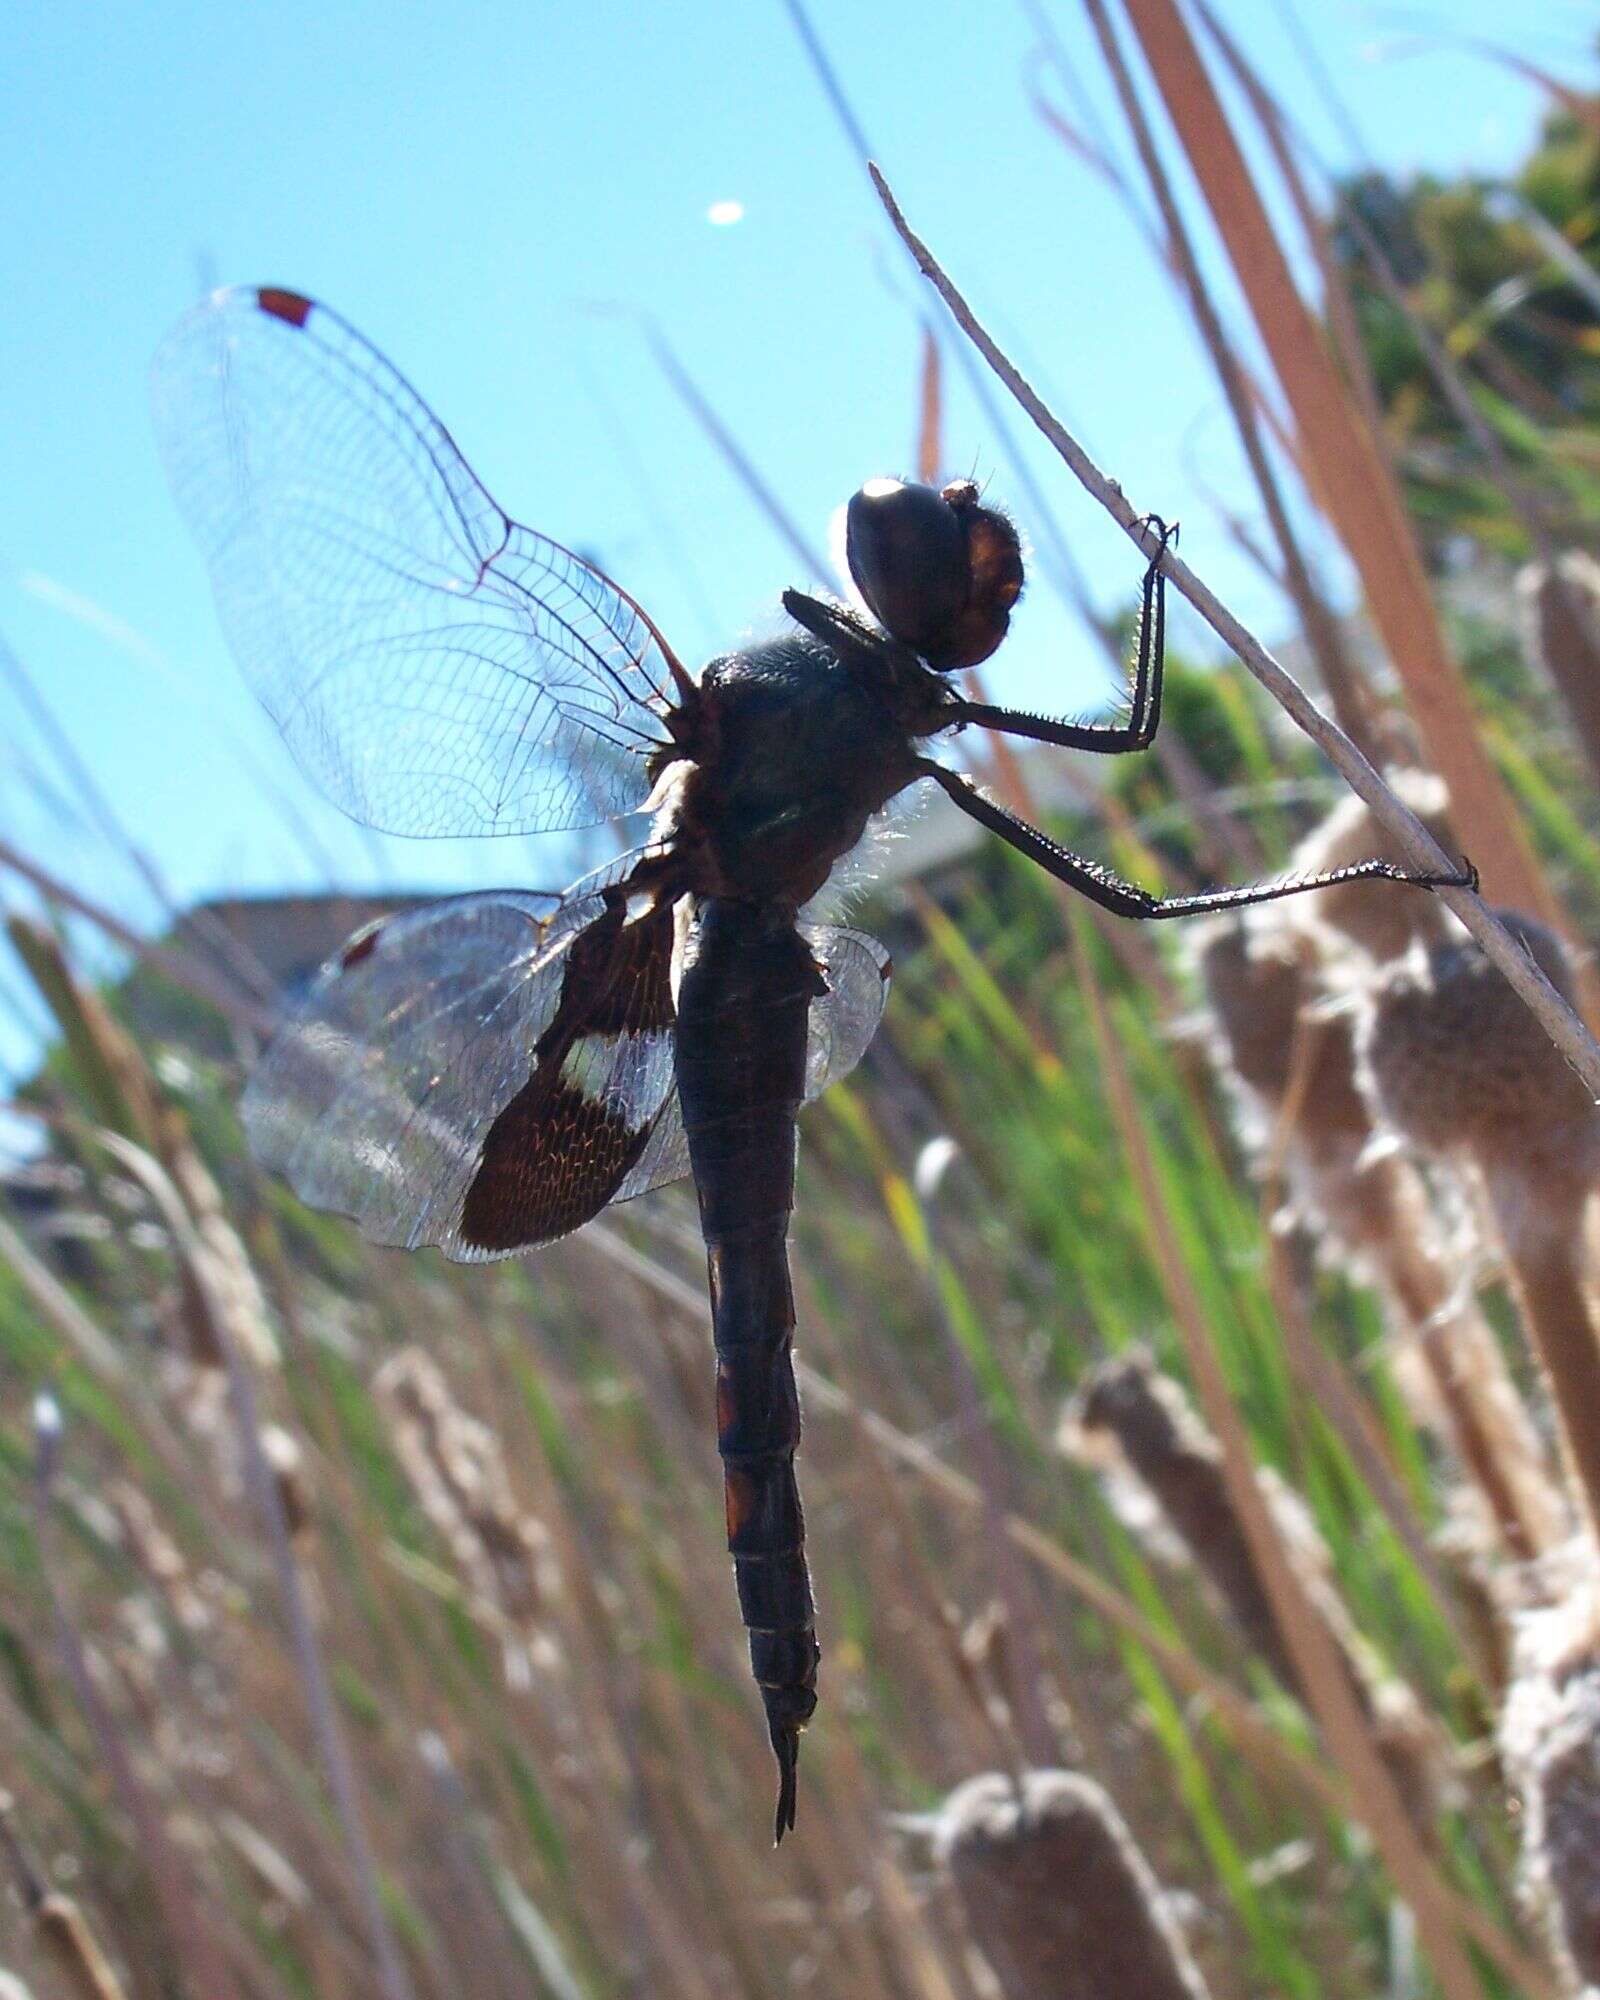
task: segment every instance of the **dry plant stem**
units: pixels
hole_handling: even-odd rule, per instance
[[[84,758],[14,651],[0,639],[0,671],[79,793],[87,812],[113,851],[123,854],[165,914],[169,926],[175,926],[183,912],[149,858],[130,837]],[[197,909],[190,916],[200,933],[254,996],[270,1000],[276,991],[269,974],[210,912]]]
[[[1268,1283],[1292,1369],[1309,1397],[1336,1432],[1414,1566],[1428,1584],[1435,1607],[1483,1686],[1492,1686],[1489,1661],[1459,1614],[1456,1593],[1447,1581],[1398,1476],[1371,1410],[1352,1387],[1340,1365],[1321,1343],[1304,1315],[1288,1265],[1285,1245],[1264,1220],[1263,1233],[1268,1255]]]
[[[1523,1561],[1562,1540],[1570,1525],[1533,1430],[1492,1334],[1471,1302],[1459,1299],[1460,1280],[1437,1243],[1432,1210],[1416,1167],[1392,1152],[1362,1167],[1358,1185],[1339,1206],[1341,1240],[1370,1257],[1407,1336],[1415,1341],[1431,1387],[1448,1422],[1449,1440],[1479,1488],[1508,1554]],[[1330,1416],[1338,1405],[1334,1383],[1364,1412],[1345,1384],[1344,1376],[1302,1324],[1282,1244],[1267,1227],[1270,1277],[1293,1360],[1307,1371],[1308,1387],[1323,1395]],[[1265,1186],[1275,1189],[1328,1024],[1296,1021],[1288,1088],[1277,1115]],[[1438,1595],[1444,1583],[1430,1552],[1417,1552],[1398,1515],[1390,1515]],[[1311,1371],[1328,1371],[1319,1391]],[[1440,1602],[1449,1605],[1452,1594],[1443,1589]],[[1372,1487],[1382,1503],[1383,1486]]]
[[[1362,579],[1367,605],[1403,684],[1433,765],[1447,781],[1455,808],[1472,832],[1494,898],[1562,928],[1560,910],[1529,848],[1500,779],[1483,751],[1461,676],[1445,645],[1398,489],[1350,401],[1318,328],[1297,289],[1263,203],[1175,0],[1124,0],[1148,62],[1205,195],[1291,409],[1310,471]]]
[[[1600,1360],[1600,1328],[1586,1274],[1584,1215],[1589,1189],[1583,1185],[1572,1190],[1570,1201],[1556,1201],[1530,1226],[1525,1200],[1509,1199],[1492,1174],[1489,1178],[1490,1200],[1503,1219],[1500,1230],[1511,1284],[1540,1360],[1548,1372],[1572,1473],[1585,1500],[1592,1530],[1600,1535],[1600,1398],[1595,1393]]]
[[[1377,754],[1378,720],[1370,693],[1349,659],[1333,615],[1314,583],[1295,534],[1274,468],[1267,454],[1256,418],[1256,405],[1209,292],[1165,170],[1121,52],[1104,0],[1083,0],[1166,229],[1173,264],[1182,283],[1203,342],[1214,365],[1279,551],[1284,581],[1297,608],[1340,725],[1368,756]]]
[[[0,1847],[14,1881],[16,1894],[31,1920],[42,1950],[58,1968],[74,2000],[126,2000],[125,1990],[75,1900],[48,1888],[26,1851],[13,1825],[11,1797],[0,1791]]]
[[[13,1269],[41,1322],[53,1329],[91,1375],[107,1386],[124,1407],[138,1414],[143,1440],[180,1491],[193,1479],[192,1449],[175,1433],[140,1372],[129,1370],[124,1352],[96,1325],[5,1218],[0,1215],[0,1258]]]
[[[680,399],[757,503],[769,523],[812,579],[826,578],[830,567],[821,552],[811,547],[775,493],[684,366],[656,324],[645,314],[636,314],[653,355]]]
[[[308,1599],[293,1547],[280,1487],[265,1454],[252,1374],[234,1339],[225,1302],[213,1295],[210,1263],[174,1185],[152,1155],[107,1131],[100,1139],[149,1192],[202,1297],[225,1368],[247,1489],[267,1536],[312,1727],[345,1843],[384,2000],[416,2000],[414,1988],[384,1908],[376,1861],[361,1811],[353,1766],[343,1738]]]
[[[1528,638],[1525,646],[1555,686],[1596,780],[1600,782],[1600,592],[1594,587],[1600,576],[1590,559],[1579,554],[1563,562],[1561,556],[1541,548],[1542,567],[1523,572],[1517,581],[1519,594],[1527,592],[1526,614]]]
[[[1106,654],[1114,675],[1125,671],[1115,632],[1094,608],[1084,577],[1025,458],[1018,454],[1007,427],[968,348],[962,344],[956,357],[983,411],[1004,445],[1018,487],[1029,499],[1036,538],[1049,541],[1051,559],[1044,568],[1066,603],[1077,611]],[[1250,837],[1225,813],[1218,811],[1184,746],[1174,738],[1158,738],[1153,751],[1174,788],[1191,805],[1203,845],[1251,864]],[[856,161],[870,165],[871,146],[801,0],[784,0],[810,61]],[[1125,197],[1130,194],[1110,164],[1091,147],[1088,156],[1102,166]],[[1162,253],[1144,216],[1130,198],[1130,211],[1151,236],[1157,255]],[[926,427],[919,441],[919,465],[929,463]],[[1041,16],[1035,20],[1048,41]],[[1125,947],[1113,946],[1126,958]]]
[[[71,1898],[58,1894],[47,1895],[34,1912],[35,1929],[76,2000],[126,2000],[125,1991],[78,1906]]]
[[[218,977],[206,964],[181,948],[151,943],[96,902],[82,896],[8,844],[0,841],[0,868],[9,869],[34,886],[50,903],[85,918],[129,952],[217,1008],[226,1019],[262,1034],[273,1033],[281,1017]]]
[[[925,1290],[944,1332],[947,1360],[955,1379],[962,1422],[970,1440],[984,1498],[987,1534],[994,1543],[994,1583],[997,1597],[1004,1608],[1017,1654],[1015,1701],[1017,1734],[1029,1759],[1036,1764],[1049,1763],[1061,1755],[1061,1743],[1047,1715],[1041,1693],[1043,1675],[1038,1645],[1025,1594],[1020,1586],[1015,1554],[1004,1533],[1004,1519],[1010,1510],[1008,1470],[987,1413],[975,1374],[929,1262],[925,1270]],[[940,1255],[931,1219],[924,1218],[933,1257]]]
[[[1383,1241],[1374,1251],[1382,1261],[1385,1283],[1406,1319],[1453,1426],[1457,1448],[1489,1505],[1509,1554],[1521,1560],[1554,1547],[1571,1529],[1565,1510],[1489,1327],[1470,1298],[1460,1297],[1460,1280],[1437,1243],[1431,1205],[1413,1164],[1393,1157],[1371,1170],[1372,1213],[1384,1220]]]
[[[1274,1771],[1340,1819],[1350,1816],[1353,1803],[1340,1773],[1286,1740],[1253,1702],[1150,1623],[1127,1597],[1026,1518],[1008,1513],[1003,1528],[1016,1547],[1116,1629],[1136,1641],[1185,1695],[1198,1701],[1225,1725],[1243,1750],[1261,1769]],[[976,1483],[946,1463],[931,1447],[900,1429],[797,1357],[796,1376],[811,1407],[852,1425],[889,1458],[964,1511],[983,1512],[986,1498]],[[1459,1927],[1509,1977],[1522,2000],[1563,2000],[1547,1969],[1497,1926],[1490,1914],[1435,1876],[1434,1885]],[[583,1243],[629,1271],[672,1307],[685,1333],[698,1336],[704,1309],[699,1295],[684,1282],[632,1248],[603,1223],[593,1223],[583,1232]],[[1476,1988],[1460,1989],[1478,2000]]]
[[[1305,242],[1316,260],[1324,289],[1324,306],[1346,375],[1359,401],[1362,416],[1376,449],[1391,463],[1381,404],[1351,295],[1330,252],[1327,228],[1318,214],[1288,136],[1287,124],[1278,106],[1206,0],[1197,0],[1197,11],[1255,115],[1296,214]],[[1371,164],[1358,146],[1358,157]]]
[[[1301,1689],[1333,1758],[1350,1780],[1355,1810],[1371,1835],[1398,1891],[1412,1911],[1424,1949],[1447,2000],[1481,2000],[1482,1990],[1459,1936],[1452,1903],[1382,1761],[1332,1636],[1310,1602],[1262,1494],[1246,1431],[1214,1348],[1203,1307],[1173,1232],[1116,1035],[1107,1019],[1080,923],[1073,933],[1079,972],[1107,1094],[1140,1195],[1152,1251],[1209,1424],[1221,1445],[1227,1488]]]
[[[54,1440],[41,1449],[34,1487],[34,1531],[48,1600],[66,1672],[120,1804],[133,1828],[142,1864],[147,1868],[177,1964],[191,1967],[198,2000],[244,2000],[239,1987],[173,1849],[156,1804],[134,1767],[121,1731],[100,1690],[61,1586],[61,1566],[54,1533]]]
[[[1508,189],[1502,198],[1512,201],[1517,216],[1571,285],[1581,293],[1593,311],[1600,315],[1600,280],[1574,244],[1526,198],[1512,195]],[[1582,100],[1586,108],[1577,114],[1595,126],[1593,111],[1587,100]]]
[[[1270,652],[1168,547],[1161,559],[1166,576],[1366,802],[1407,862],[1420,869],[1444,873],[1456,866],[1343,731],[1322,713]],[[1104,507],[1150,560],[1157,556],[1160,545],[1119,485],[1103,473],[1053,415],[987,333],[925,245],[911,229],[876,165],[869,169],[894,226],[969,338],[1088,492]],[[1538,967],[1472,890],[1452,888],[1435,892],[1453,910],[1529,1008],[1593,1096],[1600,1101],[1600,1046]],[[1537,911],[1548,899],[1530,895],[1525,902]],[[1452,789],[1466,823],[1476,823]]]

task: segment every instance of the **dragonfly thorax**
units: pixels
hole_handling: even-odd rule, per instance
[[[873,675],[809,634],[795,634],[720,657],[706,667],[698,692],[706,714],[700,735],[705,748],[682,792],[677,838],[690,857],[696,891],[756,901],[804,903],[820,889],[837,861],[859,841],[871,816],[918,776],[916,738],[933,725],[932,694]]]

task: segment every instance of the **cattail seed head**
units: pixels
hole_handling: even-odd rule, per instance
[[[1462,937],[1417,944],[1375,981],[1361,1038],[1363,1057],[1382,1112],[1403,1135],[1424,1150],[1446,1154],[1459,1148],[1485,1159],[1526,1158],[1549,1152],[1592,1154],[1596,1138],[1594,1110],[1581,1083],[1510,985],[1473,940]],[[1572,998],[1572,968],[1560,940],[1544,926],[1514,913],[1500,912],[1503,921],[1565,997]]]
[[[1098,1365],[1085,1379],[1064,1418],[1060,1441],[1071,1451],[1079,1439],[1112,1441],[1129,1469],[1146,1488],[1187,1555],[1205,1577],[1245,1639],[1292,1689],[1297,1679],[1226,1484],[1220,1446],[1194,1410],[1181,1384],[1158,1369],[1148,1349],[1136,1348]],[[1309,1522],[1294,1522],[1294,1543],[1301,1550],[1315,1532]],[[1287,1522],[1289,1496],[1279,1485],[1273,1501]]]
[[[1591,1577],[1559,1605],[1524,1617],[1516,1644],[1516,1672],[1502,1718],[1501,1739],[1507,1766],[1520,1792],[1523,1807],[1524,1877],[1529,1897],[1549,1928],[1557,1951],[1586,1995],[1600,1987],[1600,1602]]]
[[[971,1932],[1006,2000],[1121,2000],[1205,2000],[1206,1987],[1166,1909],[1158,1883],[1107,1793],[1092,1780],[1069,1771],[1029,1771],[1017,1780],[995,1772],[968,1780],[947,1798],[934,1832],[935,1851],[955,1889]]]
[[[1148,1350],[1134,1349],[1094,1368],[1067,1410],[1061,1431],[1062,1446],[1072,1452],[1079,1439],[1110,1438],[1139,1481],[1148,1488],[1166,1520],[1247,1641],[1291,1692],[1305,1698],[1291,1650],[1286,1644],[1225,1476],[1221,1448],[1177,1381],[1158,1370]],[[1256,1474],[1278,1534],[1304,1590],[1337,1648],[1349,1686],[1372,1731],[1374,1743],[1417,1819],[1424,1827],[1433,1820],[1441,1790],[1442,1759],[1438,1736],[1411,1687],[1387,1674],[1356,1631],[1337,1588],[1328,1548],[1302,1499],[1269,1467]]]
[[[1209,1001],[1216,1053],[1237,1081],[1270,1105],[1280,1102],[1291,1080],[1294,1037],[1303,1007],[1317,995],[1307,955],[1277,926],[1254,924],[1240,916],[1210,919],[1192,927],[1189,939],[1194,964]]]
[[[1525,657],[1549,676],[1570,716],[1573,728],[1595,771],[1600,775],[1600,564],[1586,552],[1574,550],[1561,554],[1554,564],[1531,562],[1518,573],[1516,588],[1518,622]]]
[[[1448,922],[1447,914],[1429,895],[1381,881],[1349,883],[1315,891],[1284,906],[1281,922],[1291,928],[1322,927],[1357,945],[1375,960],[1388,960],[1404,950],[1414,937],[1441,934]],[[1404,859],[1363,800],[1353,794],[1341,800],[1295,849],[1290,870],[1296,874],[1338,870],[1372,858]],[[1386,773],[1391,788],[1449,853],[1459,852],[1448,818],[1448,794],[1441,780],[1426,771],[1400,770]]]

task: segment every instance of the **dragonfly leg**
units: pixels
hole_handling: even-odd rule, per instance
[[[985,795],[971,780],[924,759],[920,771],[935,780],[960,809],[1064,883],[1111,913],[1139,920],[1156,920],[1244,908],[1313,890],[1361,880],[1384,880],[1425,889],[1478,887],[1477,870],[1466,860],[1454,871],[1435,873],[1410,870],[1396,863],[1376,858],[1326,872],[1163,899],[1124,880],[1091,858],[1074,854]]]

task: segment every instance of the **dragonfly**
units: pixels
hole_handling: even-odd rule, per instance
[[[868,480],[846,507],[846,558],[860,603],[788,589],[783,630],[688,671],[647,611],[594,564],[506,515],[405,377],[338,314],[293,290],[258,286],[214,293],[178,324],[154,363],[156,428],[177,503],[203,550],[229,646],[306,776],[353,819],[385,832],[423,837],[554,833],[648,812],[646,842],[559,897],[518,890],[463,895],[368,924],[329,961],[252,1071],[241,1108],[252,1151],[309,1205],[350,1216],[369,1239],[475,1264],[527,1252],[660,1185],[692,1174],[707,1255],[718,1437],[736,1591],[778,1774],[775,1839],[794,1825],[800,1735],[816,1711],[820,1653],[795,1461],[800,1435],[789,1240],[800,1108],[856,1067],[880,1022],[891,978],[888,954],[863,932],[814,920],[810,907],[889,801],[921,783],[1104,910],[1141,920],[1219,911],[1360,878],[1432,887],[1471,883],[1472,873],[1417,874],[1379,858],[1312,877],[1161,898],[1070,851],[932,752],[970,726],[1093,754],[1143,751],[1160,725],[1169,529],[1151,516],[1129,701],[1117,720],[1060,721],[968,698],[956,676],[995,653],[1023,593],[1025,560],[1017,527],[972,484]]]

